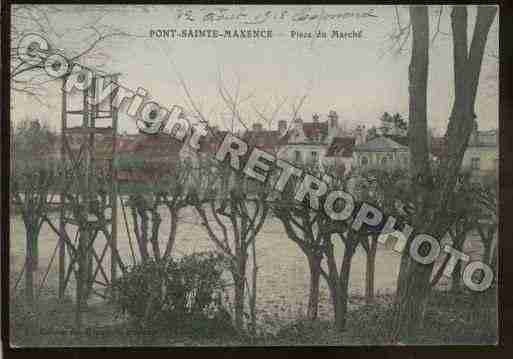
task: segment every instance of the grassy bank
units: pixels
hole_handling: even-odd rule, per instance
[[[356,309],[349,311],[346,330],[342,333],[337,333],[330,321],[322,320],[311,322],[302,319],[282,324],[280,329],[272,334],[260,329],[258,336],[244,335],[229,335],[223,331],[212,327],[206,332],[199,322],[198,327],[185,333],[175,333],[172,323],[165,323],[159,328],[141,328],[123,318],[119,318],[113,315],[112,308],[105,304],[91,307],[85,316],[87,320],[81,333],[73,330],[73,306],[70,300],[60,303],[52,297],[40,302],[37,308],[28,308],[20,298],[11,304],[10,338],[13,345],[18,346],[220,346],[301,345],[379,345],[389,344],[387,337],[390,330],[393,314],[393,309],[390,296],[377,298],[376,304],[360,306]],[[493,289],[484,293],[466,292],[451,293],[447,292],[434,292],[426,310],[426,320],[424,328],[420,335],[405,340],[404,344],[496,344],[497,322],[496,297]]]

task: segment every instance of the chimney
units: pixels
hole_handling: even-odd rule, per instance
[[[252,127],[253,129],[253,131],[259,132],[263,130],[263,127],[261,123],[254,123]]]
[[[357,145],[361,144],[365,142],[364,129],[361,125],[358,125],[355,130],[354,132],[355,134],[355,144]]]
[[[299,131],[302,130],[302,126],[303,122],[301,118],[299,117],[295,119],[294,120],[294,129],[295,131]]]
[[[338,115],[335,110],[330,110],[328,115],[329,123],[330,127],[334,128],[338,127]]]
[[[278,131],[281,136],[282,136],[286,133],[287,129],[287,121],[285,120],[280,120],[278,123]]]

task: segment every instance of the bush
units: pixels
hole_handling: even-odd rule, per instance
[[[126,274],[113,283],[113,300],[119,312],[128,314],[136,325],[145,326],[160,327],[182,333],[186,332],[195,334],[208,335],[217,331],[231,332],[231,316],[223,306],[222,299],[225,285],[221,277],[225,267],[224,259],[220,256],[212,253],[198,253],[182,257],[178,260],[160,261],[150,261],[133,266]]]
[[[435,344],[439,345],[452,344],[495,344],[497,340],[497,326],[496,295],[495,291],[491,290],[481,293],[465,291],[456,293],[438,291],[434,290],[428,302],[422,331],[408,338],[403,338],[403,344]],[[386,302],[368,306],[363,306],[348,313],[348,338],[351,343],[380,345],[389,343],[389,336],[391,332],[394,315],[394,309],[392,304]]]
[[[27,304],[27,300],[21,295],[10,298],[9,312],[10,310],[9,331],[11,345],[22,346],[35,346],[53,344],[58,345],[62,343],[60,336],[56,333],[62,332],[73,328],[74,306],[70,298],[66,297],[64,300],[60,300],[51,293],[52,295],[38,298],[38,301],[33,305]]]
[[[343,344],[342,340],[342,336],[336,329],[331,321],[319,320],[314,321],[302,318],[290,323],[284,325],[276,334],[274,338],[275,343],[281,345],[338,345]]]
[[[498,339],[497,318],[497,294],[495,288],[491,288],[483,293],[465,290],[455,293],[435,291],[431,297],[427,309],[424,327],[424,336],[419,339],[424,343],[431,344],[482,344],[493,345],[497,344]]]
[[[387,302],[380,302],[370,305],[364,305],[348,313],[347,326],[347,336],[352,343],[363,345],[379,345],[390,344],[389,339],[392,327],[394,312],[393,305]]]

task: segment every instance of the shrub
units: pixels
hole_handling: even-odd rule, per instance
[[[51,295],[38,298],[38,301],[33,305],[27,304],[27,300],[21,295],[11,297],[9,308],[10,313],[9,328],[9,332],[11,345],[22,346],[35,346],[62,343],[60,333],[73,328],[74,306],[70,298],[67,297],[60,301],[52,292]]]
[[[123,276],[113,283],[113,301],[120,312],[128,315],[137,325],[145,326],[160,327],[175,331],[206,335],[214,331],[231,332],[231,316],[222,304],[222,299],[225,285],[221,277],[225,267],[224,259],[220,256],[212,253],[197,253],[185,256],[178,260],[171,259],[167,262],[151,260],[134,266]]]
[[[342,335],[337,331],[332,322],[323,320],[309,320],[305,318],[301,318],[291,323],[284,325],[276,334],[274,340],[276,344],[285,345],[338,345],[342,344]]]

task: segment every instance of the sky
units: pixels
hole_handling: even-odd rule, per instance
[[[398,113],[408,118],[408,67],[410,56],[411,37],[407,39],[401,54],[389,49],[393,43],[389,36],[398,28],[395,6],[260,6],[179,6],[171,5],[153,6],[143,5],[137,6],[63,5],[64,12],[46,12],[51,31],[46,35],[61,48],[77,51],[87,48],[95,34],[90,26],[102,29],[114,29],[130,33],[130,37],[113,38],[101,43],[92,57],[81,60],[87,65],[100,68],[104,71],[121,73],[119,83],[134,90],[141,87],[147,90],[153,99],[164,106],[181,105],[191,110],[191,105],[179,81],[182,77],[196,105],[213,125],[230,127],[229,112],[219,93],[220,82],[234,95],[239,92],[241,116],[248,125],[259,121],[255,108],[269,116],[279,104],[283,103],[272,127],[281,119],[291,120],[293,104],[306,95],[298,115],[309,121],[316,111],[323,119],[330,109],[338,111],[343,128],[352,129],[358,124],[377,125],[382,112]],[[428,93],[428,121],[435,134],[444,134],[453,100],[452,44],[450,34],[450,7],[443,6],[439,30],[430,50]],[[483,63],[475,109],[480,130],[498,128],[498,60],[492,54],[498,54],[498,15],[490,31]],[[25,118],[40,118],[58,130],[60,123],[60,100],[59,83],[48,83],[44,106],[25,95],[13,93],[13,117],[15,121]],[[159,29],[215,29],[220,30],[257,29],[272,30],[272,39],[150,38],[150,31]],[[327,39],[291,38],[291,31],[315,34],[318,30],[326,32]],[[440,6],[430,6],[430,28],[432,38],[437,28]],[[120,132],[135,133],[135,123],[121,113],[120,118]],[[342,32],[361,31],[361,38],[351,39],[329,38],[333,30]],[[18,29],[38,31],[38,27],[21,17],[12,21]],[[398,7],[399,23],[403,26],[409,23],[408,7]],[[469,41],[471,37],[476,8],[469,5]],[[207,14],[212,11],[225,17],[214,21]],[[324,18],[304,19],[315,14],[326,14]],[[228,16],[246,14],[236,19]],[[260,22],[251,25],[244,22]]]

